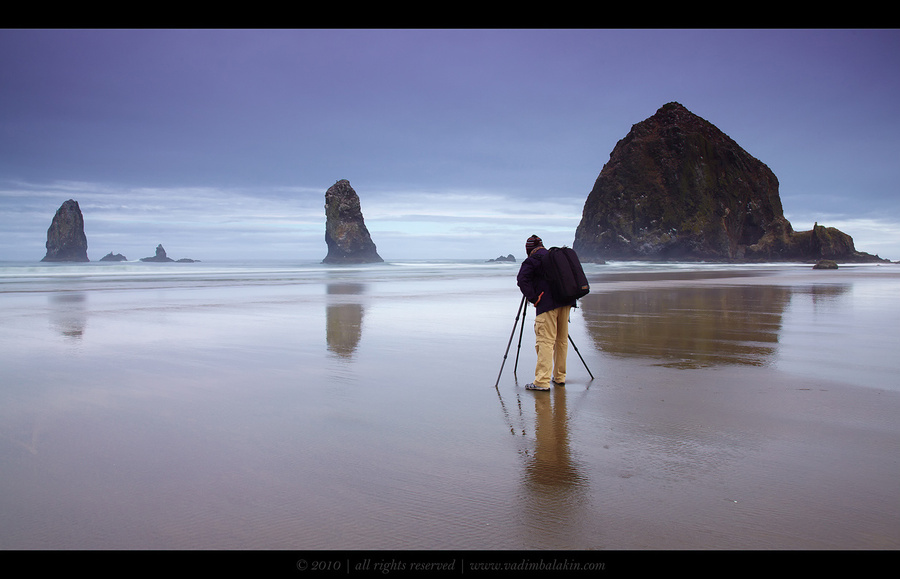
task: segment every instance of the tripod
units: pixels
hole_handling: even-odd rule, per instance
[[[524,327],[525,317],[525,311],[527,308],[527,303],[523,295],[508,343],[506,351],[503,357],[503,361],[494,387],[498,387],[500,378],[506,361],[513,337],[514,337],[516,328],[519,324],[519,318],[522,317],[522,322],[520,327],[518,347],[517,348],[516,361],[514,367],[514,375],[517,368],[518,361]],[[570,335],[567,335],[569,341],[580,358],[592,380],[594,377],[580,353],[577,347],[572,340]]]

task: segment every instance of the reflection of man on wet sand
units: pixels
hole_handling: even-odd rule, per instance
[[[573,458],[569,443],[569,428],[565,388],[557,388],[552,393],[533,396],[535,405],[535,438],[533,452],[527,457],[523,480],[526,500],[522,504],[528,532],[534,544],[547,548],[560,548],[579,543],[590,530],[586,525],[592,522],[584,516],[592,510],[586,509],[587,481]]]
[[[532,482],[549,485],[569,486],[577,483],[580,477],[576,470],[571,458],[568,441],[568,422],[565,389],[556,389],[552,399],[546,395],[534,396],[535,404],[535,446],[533,458],[527,466],[529,478]]]

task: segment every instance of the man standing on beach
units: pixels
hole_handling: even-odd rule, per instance
[[[568,346],[568,319],[572,303],[558,304],[554,302],[548,281],[541,275],[541,260],[550,253],[543,245],[541,238],[533,234],[526,242],[526,258],[520,268],[517,278],[517,284],[527,300],[534,305],[536,312],[534,326],[536,342],[537,361],[534,382],[526,385],[526,389],[533,390],[548,391],[551,380],[558,386],[564,386],[566,377],[566,362]]]

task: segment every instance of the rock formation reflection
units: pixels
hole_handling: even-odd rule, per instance
[[[361,332],[364,309],[358,298],[351,297],[363,294],[366,285],[355,283],[333,283],[327,285],[326,291],[329,296],[326,308],[326,343],[329,351],[343,358],[350,358],[354,353],[361,337]]]
[[[82,338],[86,325],[86,311],[85,307],[86,295],[81,292],[62,292],[51,294],[49,299],[51,304],[51,325],[67,338],[78,339]]]
[[[658,359],[662,365],[677,367],[698,367],[727,364],[767,365],[776,350],[785,310],[790,301],[792,291],[790,287],[749,285],[717,287],[674,287],[590,294],[580,302],[588,330],[597,348],[615,355],[648,357]]]

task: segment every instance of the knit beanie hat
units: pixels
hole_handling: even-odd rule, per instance
[[[531,254],[534,249],[538,247],[543,247],[541,238],[536,235],[532,235],[526,242],[525,246],[526,252],[526,257]]]

